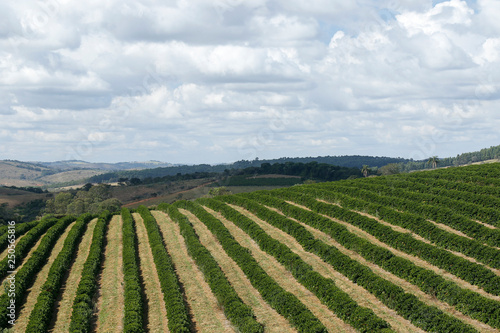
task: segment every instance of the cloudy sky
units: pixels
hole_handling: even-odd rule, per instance
[[[71,159],[111,162],[154,159],[174,163],[207,163],[230,162],[243,159],[331,155],[378,155],[421,159],[434,155],[445,157],[500,144],[500,0],[439,1],[417,0],[359,0],[355,1],[321,0],[187,0],[171,1],[149,0],[8,0],[0,2],[0,159],[49,161]]]

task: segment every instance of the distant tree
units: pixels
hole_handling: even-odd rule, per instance
[[[85,184],[82,188],[82,190],[87,191],[91,190],[89,189],[92,188],[93,185],[90,183]]]
[[[391,163],[378,169],[378,172],[382,175],[389,175],[398,174],[401,172],[400,165],[395,163]]]
[[[12,219],[12,214],[8,207],[8,203],[1,203],[0,206],[0,224],[5,224],[10,220]]]
[[[111,198],[112,194],[111,193],[111,186],[106,184],[99,184],[101,185],[93,186],[88,192],[89,199],[93,202],[97,202],[98,201],[100,202],[105,200]]]
[[[367,177],[371,171],[368,165],[363,165],[363,168],[362,166],[361,172],[362,172],[364,177]]]
[[[86,212],[86,205],[84,200],[79,198],[77,198],[67,206],[66,210],[66,214],[73,215],[77,216],[82,214]]]
[[[112,212],[118,211],[121,206],[121,202],[117,199],[112,198],[111,187],[110,185],[100,184],[95,186],[91,186],[88,190],[83,189],[73,194],[69,192],[62,192],[57,194],[54,199],[48,199],[45,213],[61,214],[80,215],[86,212],[93,214],[99,214],[104,210],[108,210]]]
[[[430,164],[434,169],[436,168],[438,163],[440,162],[438,156],[433,156],[428,159],[428,164]]]
[[[72,203],[74,196],[72,193],[68,192],[62,192],[57,194],[54,198],[55,199],[49,199],[47,202],[46,209],[46,213],[59,214],[66,214],[68,206]]]
[[[142,181],[138,178],[135,177],[130,179],[130,184],[133,185],[138,185],[142,183]]]
[[[105,200],[98,204],[98,213],[103,212],[101,211],[107,210],[113,213],[114,212],[118,212],[121,208],[122,203],[119,200],[115,198],[112,198]]]
[[[213,188],[209,190],[209,196],[213,197],[225,195],[232,194],[232,192],[225,187],[223,186],[224,187],[219,187]]]

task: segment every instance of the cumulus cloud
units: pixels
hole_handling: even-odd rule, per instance
[[[500,87],[500,44],[499,3],[493,0],[405,1],[362,1],[352,2],[259,0],[175,1],[162,2],[154,0],[128,1],[19,1],[0,4],[0,132],[2,157],[29,160],[48,160],[72,158],[100,161],[159,159],[171,162],[208,163],[235,161],[242,158],[352,154],[386,155],[424,158],[428,155],[448,156],[497,144],[499,138],[497,109]]]

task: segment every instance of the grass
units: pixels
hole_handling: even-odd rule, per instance
[[[390,227],[394,230],[400,232],[410,234],[414,238],[420,241],[424,242],[428,244],[434,244],[426,239],[418,235],[407,229],[391,224],[380,219],[375,216],[362,212],[350,210],[364,216],[371,218],[384,225]],[[497,269],[490,267],[487,265],[479,262],[475,259],[465,255],[459,252],[451,250],[446,250],[452,253],[457,256],[461,257],[469,261],[483,266],[490,270],[495,274],[500,276],[500,269]],[[429,220],[429,221],[433,223],[440,228],[448,232],[453,233],[459,236],[467,238],[472,239],[471,237],[465,235],[459,231],[456,230],[449,227]],[[488,246],[487,243],[483,245]],[[324,201],[322,202],[329,203]]]
[[[120,216],[116,215],[110,220],[106,241],[106,248],[104,254],[103,268],[100,279],[100,284],[99,295],[97,299],[96,322],[97,332],[122,332],[123,328],[124,300],[124,285],[122,251],[123,244],[122,239],[122,221]]]
[[[168,332],[167,314],[163,295],[161,291],[161,287],[149,242],[147,232],[142,217],[137,213],[132,213],[136,225],[136,229],[138,241],[138,247],[142,279],[144,282],[146,298],[147,298],[147,326],[148,332]]]
[[[234,332],[234,330],[225,316],[210,288],[204,279],[203,274],[198,268],[195,262],[189,255],[178,225],[174,222],[163,212],[153,211],[152,213],[158,222],[169,253],[176,268],[177,273],[185,291],[187,303],[190,305],[194,330],[200,332],[212,332],[216,333],[229,332]]]
[[[230,221],[221,217],[220,220],[226,227],[235,239],[243,246],[249,249],[252,255],[263,269],[283,288],[297,297],[330,332],[355,332],[350,326],[339,319],[313,294],[297,281],[290,272],[273,257],[265,252],[243,231]]]
[[[209,250],[219,265],[229,281],[245,304],[251,306],[256,316],[257,321],[265,325],[266,332],[277,333],[295,332],[296,331],[288,322],[288,321],[267,304],[260,294],[253,286],[240,268],[226,253],[220,244],[204,224],[191,213],[185,210],[180,210],[180,212],[187,216],[195,229],[200,238],[200,242]]]
[[[338,243],[328,235],[306,224],[299,221],[295,220],[307,229],[313,236],[329,245],[336,247],[338,250],[372,270],[376,274],[385,279],[403,288],[405,292],[413,294],[421,301],[428,305],[437,307],[444,312],[472,326],[481,332],[498,332],[498,331],[485,324],[466,316],[448,304],[440,301],[435,297],[429,295],[423,292],[416,286],[397,276],[368,261],[356,252],[343,247],[340,243]]]
[[[67,332],[69,328],[73,302],[80,279],[81,273],[83,269],[83,266],[87,258],[92,240],[93,231],[97,222],[97,219],[93,219],[89,224],[80,244],[79,245],[75,260],[70,271],[67,279],[63,287],[62,294],[55,310],[56,312],[54,326],[52,332]]]
[[[16,321],[15,328],[17,332],[24,332],[27,326],[29,319],[30,314],[36,304],[37,298],[41,291],[41,287],[42,287],[46,280],[51,266],[55,259],[56,259],[64,244],[64,242],[69,232],[76,222],[72,222],[65,230],[61,236],[56,243],[53,249],[47,262],[42,269],[37,275],[36,279],[32,286],[28,291],[26,301],[22,307],[21,307],[19,315]]]
[[[40,244],[43,238],[44,237],[40,237],[40,238],[30,250],[26,256],[25,257],[23,261],[20,265],[18,264],[20,263],[16,262],[16,269],[17,271],[21,269],[23,266],[29,259],[32,255],[34,251],[35,252]],[[4,293],[5,292],[4,288],[0,288],[0,295]],[[12,275],[9,275],[2,281],[2,285],[4,283],[9,276],[11,276]]]
[[[393,310],[387,307],[374,296],[364,289],[351,281],[348,278],[336,271],[329,265],[325,263],[316,255],[305,251],[299,243],[291,236],[277,228],[265,222],[243,208],[231,205],[235,209],[255,222],[271,236],[289,247],[292,251],[298,255],[315,270],[325,277],[334,280],[335,284],[352,298],[360,305],[372,309],[376,315],[385,320],[390,324],[392,328],[400,332],[424,332],[416,327],[409,321],[401,317]]]
[[[371,243],[388,250],[396,256],[409,260],[413,263],[418,266],[432,271],[446,279],[455,283],[460,287],[466,289],[476,292],[488,298],[498,301],[500,301],[500,296],[496,296],[488,293],[482,289],[467,282],[446,271],[431,264],[422,259],[412,255],[407,254],[399,250],[395,249],[380,241],[375,237],[355,226],[346,222],[323,215],[321,215],[343,225],[352,233],[371,242]]]

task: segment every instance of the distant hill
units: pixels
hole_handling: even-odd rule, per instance
[[[174,166],[173,164],[159,161],[133,162],[105,163],[95,163],[77,160],[66,160],[68,161],[45,162],[34,162],[52,169],[64,170],[79,169],[87,169],[110,170],[120,170],[143,169]]]
[[[13,186],[47,186],[76,185],[88,182],[96,183],[117,181],[121,178],[137,178],[141,179],[174,176],[178,174],[209,173],[221,173],[227,170],[239,170],[252,167],[259,167],[263,164],[288,163],[306,163],[315,162],[350,168],[362,168],[363,165],[367,165],[371,168],[379,168],[389,164],[398,164],[400,170],[404,172],[425,169],[430,167],[426,160],[419,161],[410,159],[389,157],[349,155],[341,156],[293,157],[284,157],[276,159],[269,159],[241,160],[233,163],[213,165],[206,164],[190,165],[181,165],[158,161],[107,163],[94,163],[76,160],[49,162],[25,162],[10,160],[0,161],[0,185]],[[439,167],[456,166],[500,158],[500,145],[473,152],[465,153],[452,157],[440,158]]]
[[[36,164],[10,160],[0,161],[0,185],[13,186],[39,186],[44,185],[44,182],[39,179],[42,177],[47,175],[54,174],[53,170],[44,166]]]
[[[107,173],[91,177],[88,182],[106,182],[117,181],[121,178],[137,178],[141,179],[171,176],[178,174],[190,174],[198,172],[220,173],[226,170],[238,170],[253,167],[260,167],[263,163],[273,164],[277,163],[281,164],[286,163],[304,163],[315,162],[329,164],[341,167],[356,168],[360,168],[364,165],[368,165],[371,167],[380,167],[392,163],[406,163],[412,161],[408,159],[387,157],[378,157],[353,155],[351,156],[331,156],[309,157],[301,157],[295,158],[285,157],[277,159],[266,159],[262,160],[256,159],[251,161],[245,160],[238,161],[231,164],[227,164],[211,165],[207,164],[189,165],[180,165],[168,167],[140,170],[126,170]]]
[[[455,157],[451,157],[439,158],[438,165],[436,166],[441,167],[460,166],[472,164],[487,161],[496,160],[500,159],[500,145],[495,146],[491,146],[490,148],[485,148],[475,152],[471,152],[459,154]],[[430,167],[428,160],[423,160],[421,161],[411,161],[401,164],[401,171],[407,172],[412,171],[426,169]]]
[[[27,186],[50,186],[56,184],[82,184],[86,182],[88,178],[111,171],[128,170],[141,170],[149,168],[154,168],[172,166],[172,164],[158,161],[136,162],[104,163],[94,163],[76,160],[49,162],[25,162],[13,160],[4,160],[0,162],[0,186],[16,186],[20,187]]]
[[[266,159],[262,160],[258,159],[251,161],[244,160],[235,162],[229,166],[233,169],[240,169],[250,167],[259,167],[264,163],[271,163],[269,164],[290,162],[297,163],[306,163],[313,162],[324,163],[342,167],[349,167],[362,168],[363,165],[367,165],[371,167],[381,167],[391,163],[403,163],[410,162],[410,159],[401,158],[372,156],[348,155],[344,155],[340,156],[329,156],[307,157],[285,157],[277,159]]]

